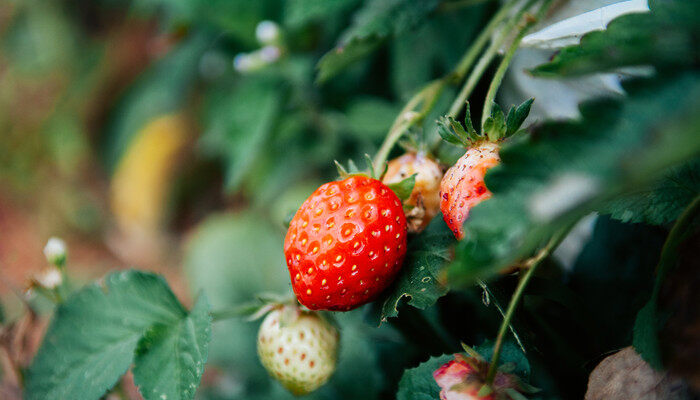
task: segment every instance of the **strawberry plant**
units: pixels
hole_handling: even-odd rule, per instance
[[[11,2],[0,7],[0,125],[7,134],[0,136],[0,267],[0,399],[196,399],[441,400],[696,398],[699,393],[697,263],[700,233],[700,42],[700,5],[682,0],[571,1],[559,0],[251,0],[211,1],[119,0],[87,2]]]

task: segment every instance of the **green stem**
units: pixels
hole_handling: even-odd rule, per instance
[[[394,122],[376,155],[373,164],[375,170],[381,171],[392,148],[410,127],[421,121],[432,109],[437,101],[439,95],[447,83],[461,82],[478,56],[497,28],[519,1],[513,0],[501,7],[467,51],[452,72],[443,78],[432,82],[422,89],[411,98],[403,108]],[[425,104],[420,113],[407,119],[407,112],[412,111],[421,103]],[[488,64],[488,62],[479,74],[479,78]],[[492,51],[495,54],[497,48]]]
[[[544,248],[543,248],[534,256],[526,261],[524,265],[527,269],[525,273],[520,280],[511,299],[502,322],[495,342],[486,380],[486,384],[492,384],[495,376],[504,340],[513,316],[526,287],[537,268],[541,263],[558,245],[568,232],[573,224],[553,236]]]
[[[410,127],[418,123],[423,120],[433,107],[436,102],[446,83],[446,79],[440,79],[430,83],[413,96],[403,108],[389,130],[389,132],[377,153],[373,161],[373,166],[376,171],[383,171],[383,165],[386,161],[391,150],[396,143]],[[413,112],[419,104],[424,104],[420,112]]]
[[[533,22],[527,22],[520,31],[507,50],[496,71],[493,77],[488,90],[484,103],[481,121],[483,132],[483,125],[487,118],[490,117],[496,94],[501,84],[506,72],[519,45],[529,28],[533,25]]]
[[[522,16],[523,20],[516,36],[511,43],[499,65],[490,84],[484,104],[481,121],[483,132],[483,125],[487,118],[491,115],[491,111],[494,103],[496,94],[509,67],[513,57],[524,37],[530,29],[542,16],[546,11],[551,1],[545,1],[540,8],[536,18],[523,12]]]
[[[225,309],[212,311],[210,313],[213,322],[216,322],[228,319],[237,318],[241,317],[241,312],[240,307],[236,307],[232,308]]]

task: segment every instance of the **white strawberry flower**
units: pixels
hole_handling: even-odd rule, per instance
[[[47,289],[52,290],[58,287],[62,284],[63,280],[62,274],[59,269],[54,267],[51,267],[34,276],[35,281],[41,286]]]
[[[259,23],[256,28],[255,32],[256,38],[261,44],[266,45],[270,45],[275,44],[279,41],[280,35],[280,29],[277,23],[272,21],[266,20]]]
[[[65,243],[62,239],[55,237],[51,237],[47,242],[43,250],[45,256],[48,262],[54,265],[59,266],[63,265],[66,259],[67,253],[67,248]]]

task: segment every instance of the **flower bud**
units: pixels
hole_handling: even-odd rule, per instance
[[[255,34],[257,39],[261,44],[266,45],[271,45],[277,43],[280,37],[280,30],[278,24],[272,21],[267,20],[259,23],[256,28]]]
[[[62,266],[65,262],[67,255],[66,244],[62,239],[55,237],[51,237],[47,242],[43,250],[45,256],[48,262],[56,266]]]
[[[47,289],[52,290],[58,287],[62,284],[63,279],[60,269],[53,267],[51,267],[44,270],[39,274],[35,275],[34,279],[36,283],[42,287]]]

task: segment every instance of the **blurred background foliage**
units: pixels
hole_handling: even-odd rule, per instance
[[[449,72],[498,6],[496,1],[331,0],[6,0],[0,4],[0,294],[7,319],[17,318],[22,308],[17,296],[30,276],[44,264],[40,251],[48,236],[61,235],[68,240],[75,285],[101,276],[109,269],[133,266],[162,273],[187,305],[203,289],[215,310],[246,301],[261,291],[290,292],[282,251],[285,222],[318,184],[336,177],[332,160],[358,159],[375,152],[404,102],[426,83]],[[584,219],[573,255],[552,258],[530,288],[513,326],[531,351],[532,383],[544,389],[542,398],[581,398],[589,373],[603,354],[630,344],[635,314],[646,302],[668,223],[680,206],[654,221],[655,212],[623,213],[639,203],[633,198],[607,209],[616,219],[605,216]],[[337,316],[343,332],[339,368],[330,383],[308,397],[314,399],[393,399],[404,370],[432,356],[459,351],[459,341],[476,345],[493,338],[502,316],[495,305],[505,305],[517,281],[510,275],[489,283],[487,302],[483,288],[473,285],[446,295],[427,311],[400,305],[400,316],[375,329],[376,313],[368,308]],[[205,399],[283,399],[292,397],[263,371],[255,352],[256,323],[232,320],[215,324],[209,364],[198,397]],[[602,93],[619,99],[620,90],[581,88],[587,81],[565,80],[553,86],[510,74],[503,88],[503,97],[514,104],[536,93],[534,121],[572,116],[565,104],[548,104],[548,96],[571,96],[573,103]],[[277,21],[281,30],[271,57],[256,37],[256,27],[263,20]],[[421,132],[432,142],[435,118],[446,110],[455,92],[447,89]],[[494,174],[495,188],[523,202],[530,197],[506,191],[507,169]],[[441,147],[440,160],[448,166],[459,154],[459,148]],[[673,200],[697,191],[697,163],[687,173],[690,189]],[[544,62],[539,55],[525,54],[515,61],[519,71],[537,64],[517,64],[527,57]],[[488,82],[481,82],[472,96],[482,100]],[[126,377],[126,395],[138,398]],[[471,115],[480,115],[481,103],[476,102]],[[589,9],[610,2],[590,1]],[[511,161],[522,160],[514,150]]]

